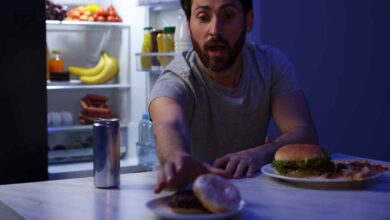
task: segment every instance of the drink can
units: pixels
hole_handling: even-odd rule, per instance
[[[94,121],[93,128],[94,150],[94,183],[95,187],[100,188],[111,188],[118,187],[120,183],[120,141],[119,120],[115,118],[109,119],[103,119],[99,118]]]

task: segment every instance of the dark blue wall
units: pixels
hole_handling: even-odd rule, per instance
[[[390,161],[390,131],[389,127],[390,119],[390,4],[389,0],[262,0],[256,9],[260,9],[260,24],[260,34],[259,38],[262,44],[269,44],[279,47],[292,59],[295,64],[302,87],[307,97],[320,137],[320,144],[332,153],[340,152],[372,158]]]

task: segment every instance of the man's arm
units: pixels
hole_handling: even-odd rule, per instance
[[[152,118],[153,124],[153,130],[156,140],[157,146],[157,153],[160,161],[163,165],[168,161],[172,160],[173,155],[176,153],[183,154],[187,154],[190,152],[189,145],[189,135],[188,126],[185,120],[185,116],[181,107],[176,101],[170,98],[166,97],[159,97],[152,101],[149,110]]]
[[[188,182],[192,181],[201,174],[211,172],[224,176],[228,176],[225,171],[214,168],[198,160],[190,155],[189,142],[189,130],[183,110],[179,104],[173,99],[166,97],[159,97],[152,101],[149,109],[153,122],[153,130],[156,140],[156,147],[158,157],[162,166],[162,170],[159,174],[155,191],[157,193],[165,189],[176,189],[184,187]]]
[[[273,102],[271,109],[273,118],[281,133],[279,137],[271,142],[278,148],[284,145],[292,143],[307,143],[318,144],[318,136],[312,119],[311,114],[304,95],[302,91],[298,91],[286,96],[280,97]]]
[[[261,166],[272,161],[275,153],[277,149],[286,144],[299,143],[309,143],[318,144],[318,139],[317,134],[313,123],[309,109],[302,91],[297,91],[285,96],[277,98],[271,105],[272,116],[276,124],[281,131],[281,135],[271,142],[266,144],[238,152],[229,154],[215,160],[214,166],[223,168],[235,178],[240,178],[243,176],[252,177],[255,172],[259,170]]]

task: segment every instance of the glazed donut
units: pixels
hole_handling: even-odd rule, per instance
[[[205,208],[214,213],[231,211],[237,209],[240,203],[241,199],[240,193],[238,189],[232,183],[220,176],[213,174],[205,174],[200,176],[194,181],[193,186],[193,190],[197,198],[202,204]]]

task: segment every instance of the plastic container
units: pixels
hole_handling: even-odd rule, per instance
[[[181,8],[179,11],[178,22],[176,28],[175,35],[174,33],[175,48],[175,52],[180,52],[190,50],[192,47],[192,42],[189,33],[186,17],[184,12]]]
[[[138,152],[139,164],[145,168],[147,170],[152,170],[156,169],[159,165],[159,162],[156,155],[155,141],[153,133],[153,127],[149,114],[145,113],[142,117],[141,121],[140,121],[138,126],[139,130],[139,139],[137,144],[138,148]]]
[[[139,133],[138,142],[142,144],[146,144],[147,140],[146,139],[146,130],[147,122],[149,119],[149,115],[145,113],[145,114],[142,115],[142,119],[140,121],[138,125],[138,131]]]

